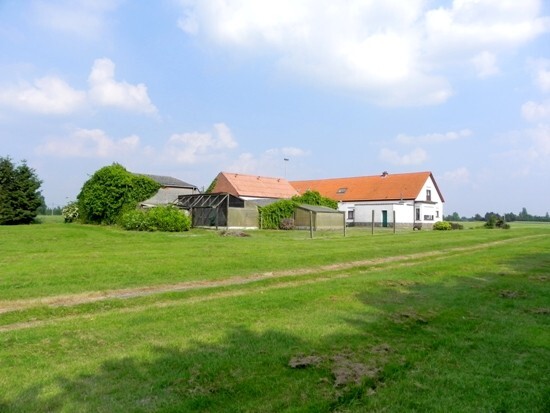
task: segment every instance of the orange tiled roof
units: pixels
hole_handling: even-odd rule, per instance
[[[236,196],[242,196],[262,198],[274,198],[287,199],[299,194],[296,190],[286,179],[282,178],[263,177],[263,176],[239,174],[235,173],[222,172],[218,174],[216,184],[212,192],[217,193],[229,193]]]
[[[372,201],[410,199],[416,199],[427,179],[431,177],[442,201],[443,198],[431,173],[432,172],[418,172],[416,173],[392,174],[383,175],[326,179],[316,180],[292,181],[291,185],[301,194],[309,190],[314,190],[319,192],[323,196],[331,198],[339,201]]]

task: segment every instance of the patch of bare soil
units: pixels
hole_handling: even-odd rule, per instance
[[[219,232],[219,235],[225,237],[250,237],[251,235],[247,233],[242,231],[227,230],[223,230]]]
[[[499,296],[502,298],[510,299],[523,298],[525,297],[525,293],[519,291],[511,290],[504,290],[499,293]]]
[[[381,370],[379,367],[364,364],[360,362],[354,361],[352,357],[348,354],[339,354],[331,358],[333,364],[331,369],[334,379],[334,387],[342,387],[352,385],[361,385],[365,379],[376,379]]]
[[[313,366],[317,366],[323,362],[323,358],[319,356],[298,356],[291,358],[288,364],[292,368],[300,369],[309,367]]]
[[[429,319],[425,316],[421,315],[413,309],[403,311],[391,314],[390,319],[396,323],[403,324],[407,323],[418,324],[427,324]]]
[[[550,308],[535,308],[530,310],[531,313],[541,315],[550,315]]]

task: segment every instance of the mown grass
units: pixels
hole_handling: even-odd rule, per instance
[[[327,412],[402,411],[465,412],[550,412],[550,236],[549,226],[492,230],[468,230],[445,233],[427,232],[379,233],[371,236],[369,231],[351,231],[345,239],[330,233],[311,240],[299,232],[254,232],[247,238],[222,237],[211,231],[195,231],[182,235],[128,233],[105,227],[86,227],[52,223],[35,226],[0,228],[1,300],[5,305],[19,299],[185,281],[221,279],[234,276],[437,251],[441,254],[353,267],[263,279],[247,284],[174,292],[59,307],[39,305],[0,315],[0,411],[13,412],[130,412]],[[290,368],[290,360],[305,360],[303,368]],[[84,265],[89,277],[79,276]]]

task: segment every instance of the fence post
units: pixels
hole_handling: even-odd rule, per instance
[[[312,240],[313,236],[313,212],[311,211],[309,211],[310,223],[310,237]]]
[[[346,237],[346,212],[344,211],[342,212],[343,220],[343,227],[344,237]]]
[[[374,222],[375,212],[376,211],[372,210],[371,227],[371,234],[374,235]]]
[[[393,210],[393,232],[395,235],[396,231],[396,212],[397,211]]]

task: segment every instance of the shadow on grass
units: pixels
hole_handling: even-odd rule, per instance
[[[13,400],[0,400],[0,412],[44,412],[49,411],[110,412],[195,412],[366,411],[550,411],[550,382],[546,374],[550,369],[550,344],[541,342],[539,334],[548,324],[548,315],[534,313],[531,309],[543,307],[549,292],[547,280],[537,263],[549,264],[548,255],[525,256],[511,263],[511,272],[478,273],[468,277],[454,277],[430,284],[395,278],[373,281],[354,295],[365,305],[365,311],[356,311],[343,321],[354,327],[354,334],[323,337],[320,342],[310,343],[297,335],[271,331],[257,333],[243,327],[230,330],[220,344],[197,343],[187,349],[156,346],[143,358],[129,357],[105,361],[96,372],[75,377],[58,377],[55,389],[36,386],[25,389]],[[521,291],[517,294],[505,295],[502,291]],[[378,315],[373,319],[373,308]]]

